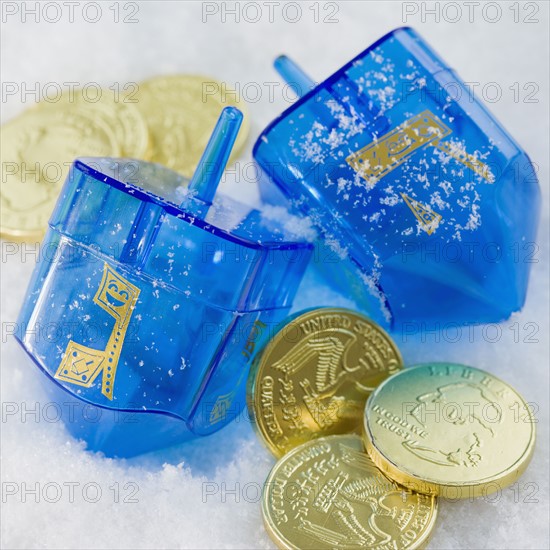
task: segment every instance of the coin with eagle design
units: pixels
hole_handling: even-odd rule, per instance
[[[250,415],[261,438],[277,457],[298,445],[315,437],[353,432],[360,433],[365,403],[371,392],[385,379],[401,369],[402,363],[400,352],[388,334],[372,320],[357,312],[338,308],[319,308],[299,313],[280,328],[256,359],[250,373],[247,398]]]
[[[377,550],[422,548],[426,543],[435,524],[437,513],[437,498],[409,491],[383,475],[366,454],[360,437],[356,435],[334,435],[304,443],[285,455],[273,468],[266,482],[262,498],[262,513],[266,530],[280,549],[361,549],[368,548]]]

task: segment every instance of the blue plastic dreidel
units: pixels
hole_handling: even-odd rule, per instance
[[[321,231],[318,266],[329,281],[382,323],[410,332],[444,323],[476,323],[501,321],[522,307],[526,294],[530,264],[527,259],[534,249],[541,197],[535,172],[528,156],[448,66],[413,29],[403,27],[386,35],[310,91],[311,80],[286,57],[275,65],[285,80],[301,82],[302,97],[264,130],[255,144],[253,156],[263,171],[260,181],[261,196],[268,202],[289,202],[299,212],[311,216]]]
[[[134,160],[86,158],[75,160],[53,213],[43,244],[44,253],[35,270],[20,313],[18,341],[40,370],[45,386],[63,410],[68,430],[86,441],[88,449],[102,451],[110,456],[131,456],[211,433],[238,416],[245,403],[244,388],[249,364],[269,329],[286,317],[312,250],[312,244],[288,233],[283,223],[263,218],[262,213],[215,192],[243,117],[235,108],[224,109],[191,183],[163,166]]]

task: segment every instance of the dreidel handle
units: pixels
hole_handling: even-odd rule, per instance
[[[212,203],[220,180],[228,160],[244,116],[240,110],[234,107],[226,107],[222,111],[207,145],[199,162],[189,185],[189,190],[195,193],[196,197],[209,204]]]
[[[274,67],[279,74],[283,79],[293,90],[299,97],[303,97],[307,92],[315,86],[315,82],[292,60],[285,55],[280,55],[274,62]]]

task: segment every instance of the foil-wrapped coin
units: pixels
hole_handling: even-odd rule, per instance
[[[262,497],[262,513],[266,530],[280,549],[364,549],[387,550],[414,549],[423,547],[429,538],[436,520],[437,512],[436,497],[408,491],[383,475],[366,454],[359,435],[334,435],[305,443],[290,452],[277,462],[267,479]]]
[[[96,88],[92,93],[84,89],[78,89],[63,93],[60,97],[42,101],[36,106],[40,111],[45,112],[50,109],[69,111],[75,109],[80,113],[87,112],[89,116],[99,119],[105,126],[109,126],[114,134],[122,156],[137,159],[146,159],[150,152],[149,132],[146,122],[137,105],[137,99],[130,95],[119,94],[110,89],[102,89]],[[79,156],[87,156],[88,152],[83,151]]]
[[[368,399],[364,419],[366,449],[373,461],[388,476],[412,490],[440,495],[452,499],[484,496],[498,491],[515,482],[526,468],[531,458],[535,441],[535,422],[530,407],[513,388],[490,373],[465,365],[442,363],[432,363],[405,369],[380,385]]]
[[[74,90],[64,93],[58,98],[48,98],[2,127],[2,188],[0,194],[1,214],[0,233],[3,237],[19,240],[40,240],[46,230],[47,222],[71,163],[77,157],[124,157],[142,160],[150,160],[175,169],[187,178],[191,178],[221,110],[227,105],[236,105],[245,112],[245,106],[219,83],[208,77],[176,75],[150,79],[140,84],[137,92],[117,95],[110,89]],[[242,151],[248,132],[248,118],[246,116],[232,154],[233,159]]]
[[[75,108],[67,109],[61,106],[50,106],[46,109],[33,108],[1,127],[0,151],[1,165],[0,208],[0,234],[4,237],[20,240],[40,240],[46,229],[48,220],[62,185],[75,158],[79,156],[118,156],[121,151],[113,128],[90,110]]]
[[[245,115],[230,160],[236,158],[241,152],[245,144],[249,130],[249,123],[245,103],[241,101],[221,83],[209,77],[185,75],[170,75],[150,79],[140,83],[138,92],[131,97],[137,100],[136,104],[147,122],[152,140],[149,160],[176,170],[188,178],[191,178],[199,161],[221,111],[225,106],[237,106]]]
[[[254,361],[249,377],[247,395],[249,413],[261,438],[276,456],[281,456],[298,445],[313,438],[334,434],[361,432],[365,402],[372,391],[384,380],[402,367],[402,359],[398,349],[388,334],[369,318],[351,310],[335,308],[319,308],[298,314],[280,329]]]

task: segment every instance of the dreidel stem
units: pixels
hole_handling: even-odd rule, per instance
[[[203,201],[210,204],[214,197],[220,180],[227,163],[244,116],[241,111],[234,107],[226,107],[222,111],[189,185],[189,191],[195,192],[196,196]]]
[[[274,62],[274,67],[279,74],[300,98],[304,96],[317,85],[297,64],[285,55],[281,55]],[[329,87],[330,94],[334,97],[352,118],[358,117],[362,121],[367,124],[373,124],[365,115],[371,108],[366,101],[363,93],[359,90],[357,85],[353,80],[349,80],[345,99],[338,90]],[[376,130],[381,133],[385,131],[389,126],[389,121],[385,116],[379,115],[376,117],[377,123]],[[334,122],[334,118],[332,115],[328,116],[320,115],[322,123],[330,127]],[[354,102],[358,105],[363,105],[364,109],[355,110],[350,107]]]
[[[302,97],[311,89],[315,86],[315,82],[293,61],[285,55],[280,55],[274,62],[274,67],[279,74],[298,96]]]

